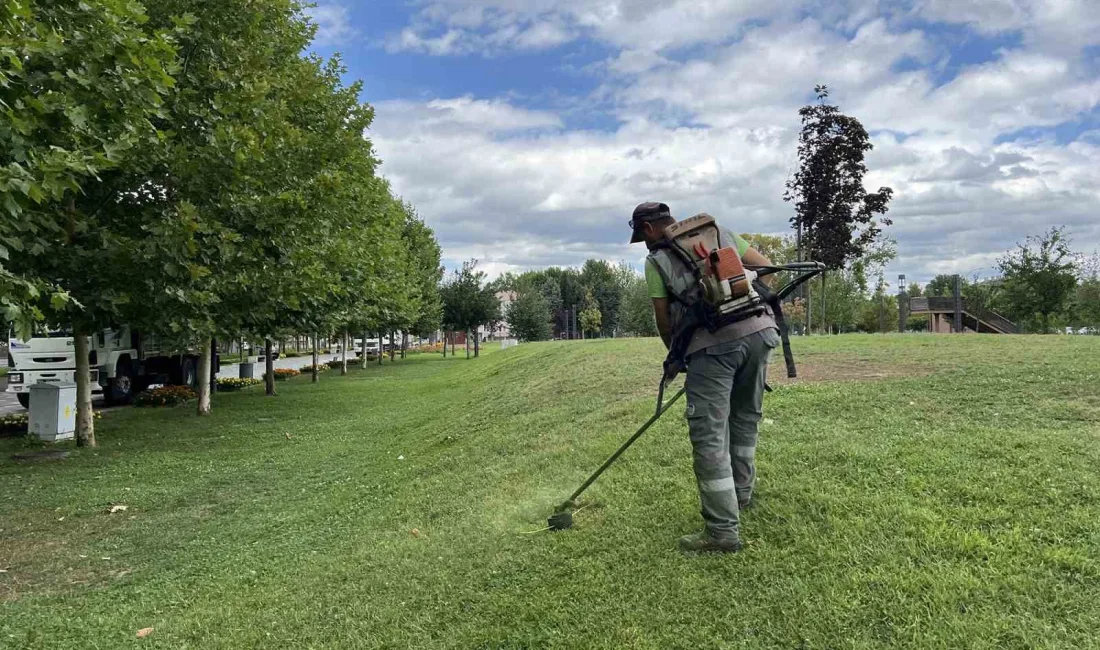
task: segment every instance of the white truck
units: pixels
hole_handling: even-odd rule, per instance
[[[102,330],[89,337],[89,361],[93,394],[101,394],[109,404],[126,404],[137,393],[154,384],[197,386],[198,353],[194,350],[177,351],[166,348],[155,336],[145,336],[127,326],[116,328]],[[26,408],[29,404],[30,386],[40,382],[55,383],[75,381],[76,365],[74,339],[70,331],[62,328],[42,332],[26,342],[9,335],[7,391],[16,394],[19,402]]]

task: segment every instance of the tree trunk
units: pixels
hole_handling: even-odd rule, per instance
[[[407,358],[408,336],[408,332],[403,330],[402,335],[401,359]]]
[[[807,293],[813,293],[806,290],[809,283],[805,283],[798,290],[799,296],[803,299],[805,310],[805,318],[803,335],[809,335],[811,319],[810,321],[809,301],[807,298]],[[800,263],[804,261],[803,250],[803,225],[800,217],[796,224],[796,250],[797,262]]]
[[[805,283],[806,307],[806,335],[812,334],[812,321],[813,323],[812,314],[813,314],[812,307],[813,302],[812,299],[813,292],[812,291],[812,282]]]
[[[319,380],[319,367],[318,369],[319,358],[318,341],[316,332],[314,332],[311,338],[312,346],[312,363],[311,382],[316,384]]]
[[[369,333],[365,330],[363,332],[363,341],[361,351],[360,368],[366,370],[368,362],[367,357],[367,342],[369,337]]]
[[[383,365],[384,349],[384,338],[383,334],[380,330],[378,333],[379,346],[378,359],[378,365]]]
[[[451,331],[451,354],[453,358],[456,354],[455,345],[456,347],[455,335],[455,331]]]
[[[828,322],[826,306],[827,302],[827,296],[826,273],[823,271],[821,275],[822,296],[821,299],[821,319],[823,330],[826,334],[831,333],[831,328]]]
[[[271,338],[265,338],[265,393],[269,396],[276,396],[274,371],[273,348],[273,342]]]
[[[212,356],[213,352],[212,339],[206,339],[201,347],[199,351],[198,384],[198,402],[197,411],[198,415],[203,416],[209,415],[211,410],[211,384],[208,378],[213,371]]]
[[[479,328],[475,328],[474,335],[474,358],[479,358],[479,347],[480,337]]]
[[[464,341],[465,347],[466,359],[469,360],[470,358],[470,337],[469,330],[466,328]]]
[[[346,329],[343,334],[341,361],[341,376],[346,376],[348,371],[347,362],[347,351],[349,339],[348,331]]]
[[[218,346],[216,338],[212,338],[211,343],[209,356],[210,360],[209,380],[210,384],[210,394],[212,395],[216,392],[217,386],[217,373],[218,369],[215,360],[218,354]]]
[[[77,408],[76,421],[76,431],[77,445],[81,447],[96,447],[90,373],[88,337],[81,328],[76,327],[73,332],[74,340],[74,351],[76,358]]]

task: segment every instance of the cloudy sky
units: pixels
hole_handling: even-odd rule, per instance
[[[1080,250],[1093,252],[1100,238],[1100,0],[322,0],[313,13],[320,27],[316,49],[321,54],[343,53],[351,78],[364,80],[363,99],[378,109],[370,135],[383,161],[382,172],[438,233],[448,266],[475,256],[489,272],[581,263],[590,256],[639,264],[645,251],[627,246],[629,213],[640,200],[666,201],[680,217],[707,210],[738,232],[786,233],[792,208],[781,200],[785,182],[796,166],[797,108],[811,100],[815,83],[829,84],[834,102],[863,122],[875,139],[866,186],[894,188],[891,235],[901,252],[889,272],[924,280],[941,271],[989,275],[998,255],[1026,236],[1064,224]]]

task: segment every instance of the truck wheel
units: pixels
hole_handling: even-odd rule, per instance
[[[179,385],[196,388],[197,384],[197,370],[195,361],[192,357],[187,357],[182,362],[181,367],[180,380]]]
[[[108,384],[104,390],[104,396],[109,405],[124,405],[129,403],[132,399],[134,386],[130,366],[128,362],[121,362],[116,369],[116,376],[110,379]]]
[[[29,409],[30,399],[29,393],[17,393],[17,399],[20,405],[25,409]]]

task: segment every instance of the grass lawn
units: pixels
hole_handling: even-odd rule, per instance
[[[837,336],[794,341],[806,379],[778,385],[768,399],[760,446],[758,503],[743,517],[747,550],[734,556],[685,556],[676,551],[676,538],[701,526],[685,425],[678,407],[644,436],[584,497],[572,531],[541,533],[547,515],[649,415],[662,351],[656,339],[547,343],[489,352],[477,361],[423,355],[339,377],[328,371],[317,386],[304,377],[279,384],[279,398],[252,391],[216,396],[213,416],[199,420],[190,409],[109,412],[98,424],[100,446],[52,463],[20,464],[9,458],[24,442],[0,439],[0,647],[7,648],[960,648],[1100,648],[1100,337]]]

